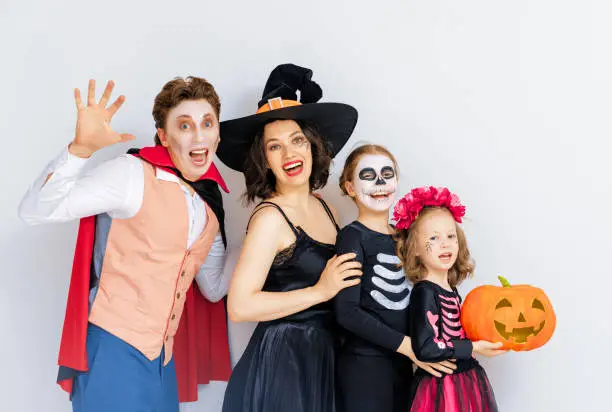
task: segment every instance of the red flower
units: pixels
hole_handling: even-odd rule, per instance
[[[393,215],[393,219],[397,221],[397,223],[396,227],[402,229],[403,221],[405,220],[404,216],[407,216],[409,212],[408,209],[408,202],[406,198],[404,197],[399,200],[394,209]]]
[[[465,207],[460,202],[458,196],[450,192],[448,188],[436,188],[432,186],[420,187],[414,189],[399,200],[394,209],[393,218],[396,222],[396,228],[401,229],[409,229],[412,224],[422,209],[427,206],[443,207],[449,210],[453,217],[458,223],[462,223],[462,218],[465,214]]]

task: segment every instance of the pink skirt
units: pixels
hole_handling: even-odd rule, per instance
[[[483,368],[479,364],[471,369],[437,378],[428,374],[418,374],[415,378],[414,384],[416,386],[410,411],[415,412],[497,412],[498,408],[495,399],[493,390]]]

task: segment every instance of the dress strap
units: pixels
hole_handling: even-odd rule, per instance
[[[340,229],[329,207],[325,201],[320,197],[319,196],[315,196],[315,198],[316,198],[320,201],[331,220],[336,228],[337,231],[341,230]]]
[[[299,232],[279,205],[275,203],[267,201],[261,201],[255,208],[247,224],[247,231],[251,220],[258,211],[267,207],[273,207],[277,209],[282,215],[290,227],[296,237],[298,236]]]

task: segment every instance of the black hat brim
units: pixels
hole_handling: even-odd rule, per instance
[[[220,127],[220,134],[221,140],[216,153],[220,160],[227,166],[236,171],[243,172],[247,155],[256,133],[266,124],[275,120],[308,120],[314,123],[317,130],[330,148],[332,157],[337,155],[349,139],[357,123],[358,113],[354,107],[341,103],[312,103],[288,107],[221,122]]]

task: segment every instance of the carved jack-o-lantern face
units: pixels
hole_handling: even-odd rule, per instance
[[[495,308],[495,318],[494,323],[497,331],[505,340],[512,340],[517,343],[525,343],[530,336],[537,336],[543,329],[546,323],[545,313],[545,309],[541,300],[527,296],[517,296],[515,293],[514,300],[514,305],[506,296],[499,301]],[[532,300],[530,305],[528,300]]]
[[[511,286],[501,277],[503,287],[491,286],[482,286],[474,289],[467,295],[462,307],[462,323],[468,337],[472,340],[484,340],[503,343],[503,348],[518,351],[532,350],[543,345],[552,337],[556,324],[556,317],[549,299],[541,289],[528,285],[521,285]]]

